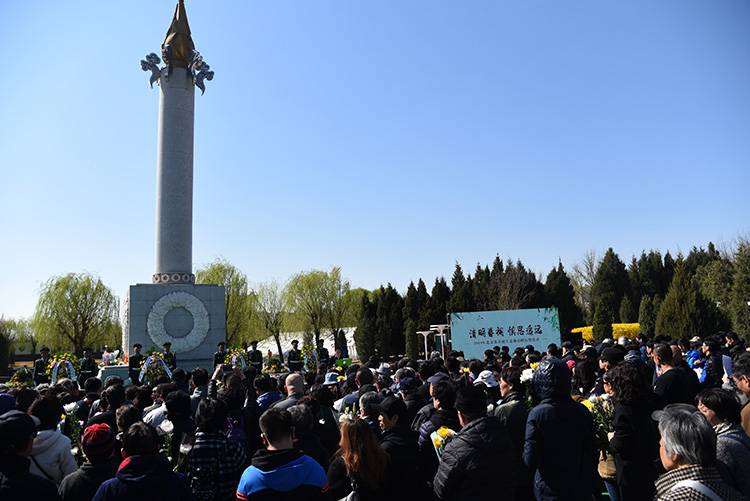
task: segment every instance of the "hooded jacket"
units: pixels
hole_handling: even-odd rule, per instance
[[[131,456],[123,460],[114,478],[106,481],[99,487],[92,501],[132,500],[145,501],[181,501],[194,499],[185,476],[172,471],[168,459],[160,454],[148,454]]]
[[[526,465],[534,475],[534,491],[537,501],[578,501],[590,497],[596,473],[597,451],[594,442],[593,420],[590,412],[582,405],[573,401],[570,396],[570,372],[565,363],[557,358],[546,358],[535,371],[532,382],[534,392],[540,403],[530,411],[527,421],[523,457]]]
[[[266,450],[260,450],[253,456],[251,466],[246,469],[242,475],[237,490],[237,499],[244,500],[250,499],[254,501],[266,499],[277,501],[315,499],[321,498],[328,489],[328,482],[326,474],[320,465],[314,460],[297,449],[285,449],[276,451]]]
[[[59,485],[65,476],[73,472],[77,469],[77,464],[71,452],[71,443],[69,438],[62,434],[58,429],[53,430],[44,430],[40,431],[34,440],[30,459],[31,461],[30,472],[47,479]]]
[[[508,481],[503,484],[503,499],[513,501],[513,483],[515,476],[508,435],[495,416],[477,418],[462,428],[445,448],[433,485],[435,497],[439,500],[486,500],[491,492],[497,488],[497,477],[499,473]]]

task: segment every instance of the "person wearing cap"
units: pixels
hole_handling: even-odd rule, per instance
[[[0,498],[4,501],[17,501],[54,500],[58,499],[57,489],[54,483],[43,477],[30,473],[30,462],[29,457],[32,450],[33,440],[37,433],[35,418],[18,410],[12,410],[0,415]]]
[[[661,438],[659,444],[659,456],[666,473],[659,476],[655,483],[656,495],[654,499],[658,501],[738,501],[748,499],[724,482],[716,466],[716,435],[706,418],[693,406],[682,404],[671,404],[662,411],[655,411],[652,416],[658,423],[658,428]]]
[[[78,381],[82,388],[88,378],[93,377],[98,373],[98,366],[94,358],[92,349],[86,346],[83,350],[83,358],[80,359],[80,373],[78,379]]]
[[[257,349],[258,341],[253,339],[250,343],[250,348],[247,349],[248,357],[248,361],[251,366],[255,368],[257,374],[261,374],[263,367],[263,355],[261,351]]]
[[[176,356],[171,350],[172,342],[165,342],[163,345],[164,350],[163,355],[163,359],[170,371],[174,371],[177,367],[176,363]]]
[[[59,485],[63,478],[77,469],[77,465],[71,451],[71,442],[68,437],[62,434],[58,427],[61,417],[64,413],[64,408],[58,399],[50,394],[35,401],[29,409],[29,414],[39,419],[38,433],[34,440],[30,458],[32,462],[29,470],[34,474],[45,477],[56,485]]]
[[[115,444],[115,437],[113,432],[107,424],[95,424],[86,429],[81,440],[81,445],[87,460],[78,469],[64,478],[58,489],[61,501],[80,501],[92,499],[98,489],[103,482],[114,477],[119,463],[113,456]]]
[[[589,499],[594,489],[598,453],[594,440],[594,430],[592,414],[581,404],[571,400],[571,373],[564,361],[554,358],[547,358],[535,369],[532,380],[532,390],[540,403],[530,410],[527,420],[523,456],[524,462],[534,476],[534,493],[537,501],[568,500],[580,500]]]
[[[137,385],[141,384],[139,377],[140,377],[141,365],[143,361],[144,357],[141,353],[142,345],[136,342],[133,346],[133,353],[129,356],[128,361],[128,373],[132,384]]]
[[[599,357],[599,368],[601,372],[597,379],[591,394],[595,396],[602,396],[605,392],[603,378],[606,373],[624,361],[625,351],[621,346],[613,346],[603,349]]]
[[[509,494],[513,492],[516,476],[513,466],[511,447],[507,432],[496,417],[487,415],[486,398],[484,392],[476,386],[466,386],[458,390],[456,397],[456,407],[461,428],[445,448],[433,484],[433,492],[436,500],[488,499],[497,488],[498,473],[502,475],[504,488]]]
[[[413,371],[407,368],[397,371],[398,382],[395,388],[398,394],[404,403],[407,409],[407,415],[406,419],[409,424],[413,422],[418,412],[426,403],[420,396],[418,391],[419,383]],[[403,372],[399,375],[402,370]]]
[[[47,369],[50,358],[50,349],[44,345],[40,349],[40,353],[41,357],[34,362],[33,369],[33,374],[34,384],[37,385],[51,382],[47,373]]]
[[[499,400],[500,396],[499,386],[494,373],[489,370],[483,370],[478,375],[473,384],[483,389],[487,396],[487,401],[488,405],[494,405]]]
[[[450,377],[445,372],[436,372],[428,377],[425,382],[428,391],[427,402],[418,410],[412,423],[412,429],[418,432],[423,423],[428,421],[436,411],[432,397],[433,395],[433,388],[438,382],[445,381],[450,381]],[[420,387],[418,391],[421,391],[422,387]]]
[[[382,431],[381,446],[389,455],[391,459],[389,466],[391,473],[389,477],[392,483],[398,491],[401,499],[425,499],[429,497],[429,493],[424,493],[426,484],[422,480],[420,469],[419,452],[417,448],[418,434],[410,429],[410,422],[406,406],[402,400],[395,396],[388,396],[380,404],[378,408],[378,422]]]
[[[101,484],[91,501],[146,501],[157,500],[162,501],[195,500],[185,475],[173,472],[166,457],[159,453],[159,438],[155,429],[146,423],[136,422],[123,433],[122,438],[124,459],[114,477]]]
[[[217,345],[217,350],[213,356],[213,365],[214,369],[219,365],[225,364],[226,354],[226,344],[224,341],[220,341]]]
[[[302,354],[298,347],[299,342],[296,339],[291,342],[293,348],[289,350],[287,354],[287,366],[291,372],[296,372],[301,371],[303,367]]]

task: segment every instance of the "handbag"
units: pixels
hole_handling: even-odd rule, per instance
[[[612,479],[616,477],[616,466],[614,456],[606,451],[602,450],[599,455],[599,459],[597,467],[599,475],[603,479]]]

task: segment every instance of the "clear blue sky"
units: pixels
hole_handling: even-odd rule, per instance
[[[204,96],[196,96],[194,267],[222,256],[243,269],[251,281],[284,279],[301,270],[341,265],[353,285],[371,288],[389,281],[403,290],[410,280],[451,274],[456,259],[469,269],[496,256],[519,258],[544,275],[560,258],[568,268],[588,250],[613,246],[624,260],[646,248],[687,250],[693,245],[727,241],[750,230],[750,3],[745,0],[407,1],[186,1],[195,44],[217,73]],[[123,298],[129,284],[149,282],[154,266],[155,165],[158,89],[150,89],[138,61],[148,52],[157,52],[173,13],[174,0],[106,1],[9,1],[0,2],[0,110],[0,314],[13,317],[32,314],[40,284],[51,276],[79,270],[96,273]]]

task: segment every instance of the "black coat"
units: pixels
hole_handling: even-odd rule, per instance
[[[590,498],[596,477],[597,451],[594,441],[594,431],[592,415],[584,406],[573,401],[570,396],[570,371],[560,359],[549,358],[544,360],[534,372],[533,381],[534,392],[541,402],[528,413],[523,457],[525,463],[534,476],[534,493],[538,501],[579,501]]]
[[[404,425],[395,427],[383,433],[381,445],[390,456],[390,480],[393,486],[397,486],[395,491],[400,493],[402,499],[429,499],[429,492],[426,492],[426,483],[422,481],[418,449],[417,446],[418,434]]]
[[[508,435],[497,418],[491,416],[477,419],[467,424],[445,448],[433,485],[434,496],[439,500],[488,500],[498,488],[498,475],[503,477],[503,500],[513,501],[513,483],[515,476]]]
[[[619,403],[615,405],[613,420],[614,435],[610,442],[610,450],[614,453],[616,468],[616,476],[622,501],[635,501],[653,498],[655,491],[654,483],[657,477],[655,462],[658,457],[659,437],[655,421],[650,417],[655,407],[651,401],[642,401],[631,405]]]
[[[109,460],[102,463],[94,464],[86,462],[79,469],[65,477],[58,488],[59,493],[62,501],[90,501],[94,496],[100,485],[105,481],[115,476],[119,462],[113,460]]]
[[[29,473],[30,459],[19,456],[11,456],[9,457],[0,457],[0,499],[4,501],[26,501],[47,500],[54,501],[59,499],[55,484],[45,478]]]
[[[517,476],[515,495],[516,501],[533,499],[531,480],[531,474],[524,464],[522,455],[524,446],[526,423],[529,411],[526,402],[525,396],[521,393],[514,391],[505,396],[494,410],[494,415],[500,420],[501,426],[508,432],[514,466]]]

